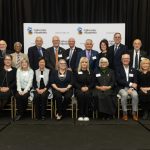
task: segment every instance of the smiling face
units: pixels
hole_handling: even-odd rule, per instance
[[[145,71],[149,71],[150,69],[150,60],[149,59],[145,59],[141,61],[140,66],[141,70]]]
[[[93,46],[93,44],[92,40],[88,39],[87,41],[86,39],[85,45],[85,49],[88,50],[92,50]]]
[[[66,61],[62,59],[63,60],[59,60],[58,67],[58,68],[62,70],[66,70],[67,69],[67,65]]]
[[[88,60],[87,59],[83,59],[81,62],[81,69],[83,70],[87,70],[88,64]]]
[[[141,40],[140,39],[136,39],[135,41],[134,39],[133,46],[135,50],[139,50],[141,48],[142,44]]]
[[[75,39],[73,38],[71,38],[68,40],[68,44],[70,48],[73,48],[75,45]]]
[[[59,37],[58,36],[54,36],[52,39],[53,46],[55,47],[59,47],[60,41]]]
[[[42,47],[43,41],[44,40],[40,37],[36,37],[35,43],[37,47]]]
[[[3,40],[1,40],[0,43],[0,50],[6,50],[7,46],[6,42]]]
[[[122,56],[121,60],[123,65],[129,65],[130,61],[130,55],[129,54],[126,54],[122,55]]]
[[[45,60],[43,59],[42,58],[39,62],[39,67],[40,69],[44,69],[45,67]]]
[[[9,56],[5,56],[4,61],[4,65],[8,67],[11,67],[12,63],[12,58]]]
[[[21,53],[22,46],[20,42],[16,42],[14,45],[14,48],[15,52],[19,53],[20,51]]]
[[[121,43],[121,34],[119,33],[115,33],[114,36],[114,41],[116,45],[117,43],[117,45]]]

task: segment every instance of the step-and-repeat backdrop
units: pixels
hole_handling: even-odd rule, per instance
[[[41,36],[42,37],[44,42],[43,45],[44,48],[47,48],[52,46],[52,37],[55,35],[59,36],[61,41],[61,42],[60,46],[66,49],[68,48],[68,40],[70,37],[74,37],[76,41],[76,46],[81,48],[84,49],[84,44],[87,38],[88,39],[92,39],[94,44],[93,49],[99,51],[99,44],[102,39],[106,39],[109,41],[109,45],[111,45],[114,43],[113,38],[114,33],[119,32],[121,33],[122,37],[122,42],[124,45],[125,41],[125,25],[124,23],[120,23],[102,24],[78,24],[80,23],[75,24],[71,24],[51,23],[24,23],[24,52],[27,53],[29,47],[35,45],[35,39],[37,36]]]

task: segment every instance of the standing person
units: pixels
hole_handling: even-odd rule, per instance
[[[0,70],[0,109],[3,109],[5,105],[9,102],[11,96],[14,96],[16,91],[16,69],[12,67],[12,56],[7,54],[4,57],[4,65],[3,69]]]
[[[34,95],[35,110],[36,114],[36,119],[40,119],[45,120],[46,118],[46,107],[48,98],[48,94],[49,94],[48,90],[50,86],[49,80],[50,74],[50,70],[46,68],[45,67],[46,62],[45,61],[44,57],[41,57],[39,60],[39,69],[36,70],[34,74],[33,86],[35,90]]]
[[[77,57],[76,65],[76,69],[78,67],[80,59],[82,58],[80,57],[87,57],[89,61],[89,63],[90,71],[94,71],[96,67],[96,64],[98,52],[92,49],[93,47],[93,41],[91,39],[87,39],[85,43],[85,50],[84,50],[80,52],[79,53]]]
[[[67,70],[67,64],[65,60],[64,59],[60,59],[58,63],[58,70],[54,70],[52,71],[50,80],[54,97],[54,100],[56,100],[56,106],[57,110],[56,119],[59,120],[63,117],[64,117],[66,111],[67,105],[71,103],[71,98],[73,94],[72,86],[73,84],[73,76],[71,71],[69,70]]]
[[[97,57],[99,57],[97,59],[96,66],[99,67],[99,60],[103,57],[107,58],[109,62],[109,56],[108,55],[109,51],[108,53],[109,49],[108,42],[106,39],[102,39],[104,40],[101,40],[99,45],[100,51],[100,52]]]
[[[95,90],[93,92],[93,96],[95,100],[95,103],[97,107],[97,109],[103,120],[104,119],[112,119],[115,114],[116,106],[115,107],[115,102],[116,94],[114,89],[115,83],[115,78],[113,70],[112,70],[108,67],[109,65],[108,59],[104,57],[102,57],[99,61],[99,69],[98,67],[95,71]]]
[[[6,54],[11,54],[12,52],[11,51],[7,49],[7,45],[6,41],[2,40],[0,40],[0,70],[3,69],[4,65],[4,58]]]
[[[150,121],[150,60],[145,58],[146,59],[141,60],[140,65],[140,69],[138,75],[138,86],[139,102],[144,113],[143,112],[143,117],[141,118],[145,120],[149,119]]]
[[[46,52],[45,56],[46,62],[46,67],[51,70],[57,69],[58,67],[58,61],[61,59],[66,59],[66,55],[65,50],[64,48],[60,47],[60,38],[57,36],[53,36],[52,39],[53,46],[47,49]]]
[[[35,46],[30,47],[28,50],[28,55],[30,66],[33,70],[39,69],[38,68],[38,59],[43,56],[45,56],[45,48],[42,47],[43,43],[43,41],[42,37],[38,36],[37,36],[35,40]]]
[[[115,69],[115,70],[121,66],[121,58],[122,54],[128,51],[127,46],[122,44],[121,42],[122,36],[121,38],[121,33],[118,33],[118,32],[114,34],[114,45],[113,45],[109,47],[109,52],[108,54],[110,59],[109,60],[110,67],[111,69]]]
[[[75,39],[71,37],[70,39],[69,37],[68,43],[69,47],[70,48],[66,49],[66,57],[68,68],[69,69],[74,72],[77,71],[76,64],[78,53],[82,51],[82,49],[75,46]]]
[[[117,69],[116,73],[117,87],[118,85],[119,94],[121,97],[121,102],[123,113],[123,117],[122,119],[126,121],[128,120],[127,107],[127,103],[128,95],[130,95],[132,99],[132,112],[133,120],[137,121],[138,119],[137,113],[138,107],[138,102],[137,85],[137,71],[129,65],[130,63],[130,54],[126,53],[124,54],[123,54],[121,58],[122,64],[122,66],[118,69]]]
[[[146,52],[141,49],[142,45],[142,43],[140,39],[135,39],[133,42],[133,49],[128,52],[130,52],[131,62],[130,60],[130,65],[137,70],[139,70],[140,66],[140,61],[145,58],[147,57],[147,56]]]
[[[74,76],[74,80],[75,94],[77,98],[79,111],[79,116],[78,121],[89,121],[89,117],[88,113],[90,102],[92,98],[92,89],[94,86],[94,81],[92,72],[90,72],[89,67],[89,60],[85,57],[81,57],[78,68],[78,72],[77,70]]]
[[[29,61],[25,58],[21,60],[20,64],[20,68],[17,69],[17,86],[16,103],[18,111],[17,112],[16,121],[20,120],[23,116],[27,107],[28,103],[28,99],[30,91],[31,87],[32,89],[33,75],[33,71],[29,66]]]
[[[19,42],[15,42],[14,44],[14,48],[15,52],[11,54],[12,56],[12,65],[13,67],[18,69],[20,66],[20,62],[23,58],[28,59],[28,56],[25,54],[21,52],[22,48],[22,44]]]

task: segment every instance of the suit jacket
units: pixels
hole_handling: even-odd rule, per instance
[[[94,70],[96,67],[96,62],[98,58],[98,52],[94,50],[91,50],[91,56],[89,62],[90,70],[94,71]],[[82,50],[84,51],[79,52],[77,58],[76,64],[76,68],[78,68],[78,67],[81,57],[86,57],[86,50]]]
[[[42,56],[39,52],[36,46],[32,46],[34,47],[30,47],[28,50],[28,55],[30,66],[33,70],[35,70],[39,68],[38,61],[39,58],[42,57]],[[43,57],[44,56],[45,58],[45,50],[42,46]]]
[[[141,60],[139,61],[139,65],[140,67],[140,62],[142,59],[143,58],[141,57],[146,58],[148,57],[145,51],[141,50],[140,49],[139,59],[137,60]],[[133,59],[134,56],[134,48],[133,50],[129,50],[130,58],[130,64],[132,68],[133,66],[134,57]]]
[[[73,72],[75,72],[77,68],[76,69],[76,64],[78,53],[82,51],[82,49],[77,47],[75,47],[71,60],[70,60],[69,56],[70,52],[70,48],[66,49],[66,59],[68,67],[72,69]]]
[[[46,67],[51,70],[54,70],[56,66],[56,61],[55,56],[54,47],[49,47],[51,48],[46,49],[45,57],[46,61]],[[58,56],[59,54],[58,59],[58,60],[63,59],[67,60],[66,59],[65,49],[61,47],[59,47],[58,52]]]
[[[119,90],[122,89],[126,88],[124,87],[129,87],[129,85],[132,81],[132,83],[137,83],[137,71],[133,68],[129,66],[129,79],[127,82],[126,75],[123,65],[118,69],[116,71],[116,76],[117,86]]]
[[[110,46],[108,52],[108,57],[110,62],[109,62],[111,70],[112,69],[116,69],[120,67],[121,65],[121,57],[123,53],[128,52],[127,47],[127,46],[120,43],[120,44],[116,53],[115,55],[114,52],[114,47],[115,45]]]
[[[4,65],[4,56],[2,55],[2,51],[0,49],[0,70],[3,69]],[[7,50],[6,49],[6,54],[11,54],[12,52],[13,51]]]
[[[12,56],[12,67],[16,68],[17,54],[16,52],[11,54]],[[20,58],[23,59],[24,58],[28,60],[28,56],[26,54],[22,53],[20,53]]]

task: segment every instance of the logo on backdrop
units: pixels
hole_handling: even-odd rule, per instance
[[[78,34],[80,34],[81,36],[82,32],[82,28],[80,27],[77,28]]]
[[[33,27],[28,27],[27,30],[29,32],[27,33],[31,35],[33,33],[32,28]]]

